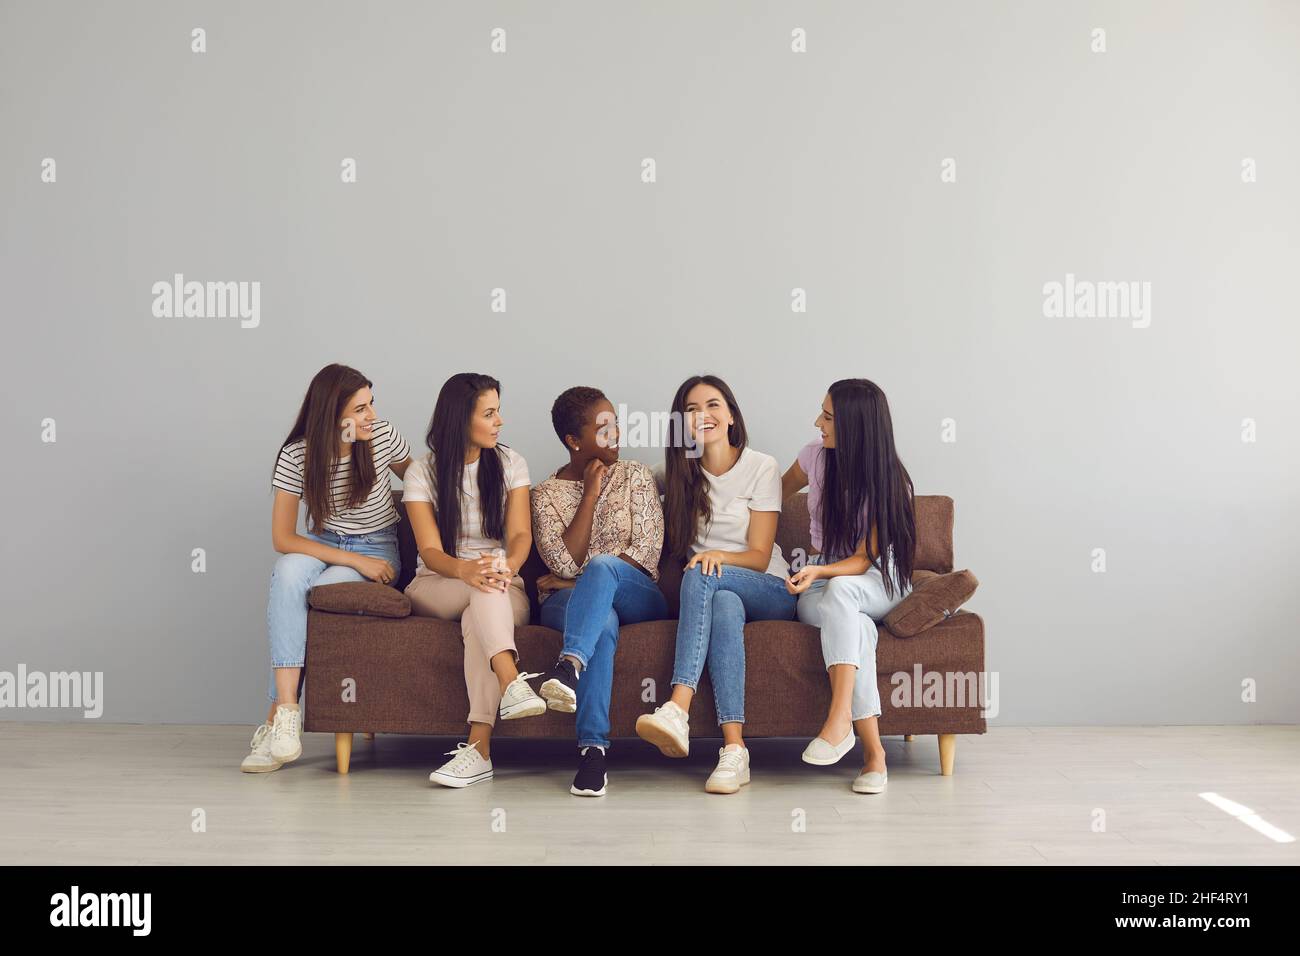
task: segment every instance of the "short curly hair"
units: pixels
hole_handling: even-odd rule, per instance
[[[551,410],[552,423],[558,437],[563,444],[567,435],[578,435],[588,419],[588,414],[593,405],[607,398],[601,390],[590,387],[577,386],[567,389],[556,398]]]

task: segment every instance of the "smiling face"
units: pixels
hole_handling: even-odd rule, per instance
[[[341,441],[345,444],[355,441],[369,441],[373,436],[373,424],[377,419],[372,391],[369,387],[363,387],[351,395],[345,403],[339,423]]]
[[[496,448],[499,432],[503,425],[503,421],[499,413],[499,392],[493,388],[479,393],[469,423],[469,441],[471,446],[479,448]]]
[[[700,382],[687,393],[684,409],[690,433],[696,443],[706,445],[720,441],[728,444],[728,429],[735,419],[722,393],[716,387]]]
[[[609,465],[618,460],[620,434],[615,410],[611,402],[606,399],[600,399],[588,409],[588,418],[584,421],[580,435],[570,437],[567,441],[570,449],[579,458],[587,457],[596,458]],[[573,443],[576,439],[578,447],[574,448]]]
[[[833,405],[828,393],[823,400],[821,411],[814,423],[821,431],[823,439],[823,448],[835,448],[835,439]]]

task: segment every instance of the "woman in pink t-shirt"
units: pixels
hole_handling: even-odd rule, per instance
[[[788,580],[787,589],[798,596],[798,619],[821,629],[822,652],[833,692],[829,713],[819,734],[802,753],[805,763],[829,766],[839,761],[855,744],[855,728],[864,745],[864,768],[853,784],[854,792],[879,793],[886,787],[886,759],[877,724],[881,710],[875,663],[878,635],[876,624],[910,592],[916,541],[912,479],[897,456],[887,399],[877,385],[864,379],[845,379],[831,385],[815,423],[822,436],[804,447],[783,477],[783,497],[787,498],[807,484],[812,555]]]

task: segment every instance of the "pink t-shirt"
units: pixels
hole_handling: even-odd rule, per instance
[[[818,552],[824,551],[824,530],[820,520],[822,498],[824,487],[825,451],[821,437],[810,442],[801,449],[797,456],[798,463],[808,477],[808,503],[811,547]],[[870,527],[870,513],[864,510],[862,528]],[[845,557],[841,555],[837,559]]]

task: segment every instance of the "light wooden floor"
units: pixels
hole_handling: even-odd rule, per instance
[[[495,863],[1186,864],[1300,864],[1300,844],[1275,842],[1197,796],[1207,790],[1244,805],[1292,836],[1300,836],[1300,727],[995,728],[983,736],[958,738],[955,776],[939,776],[936,737],[886,738],[891,778],[886,795],[852,794],[858,751],[833,768],[810,768],[799,761],[803,740],[757,740],[750,742],[754,782],[735,796],[708,795],[701,789],[716,757],[716,741],[694,741],[688,760],[667,760],[638,740],[617,741],[611,753],[610,795],[600,800],[570,796],[574,749],[566,741],[500,741],[493,751],[497,779],[459,792],[431,785],[426,778],[454,739],[380,736],[374,745],[357,738],[349,776],[334,773],[333,735],[306,734],[304,757],[275,774],[247,775],[237,772],[253,727],[62,724],[0,722],[0,864],[215,863]],[[194,809],[205,811],[207,832],[191,831]],[[1106,832],[1092,832],[1094,810],[1105,811]],[[794,831],[801,810],[807,829]]]

